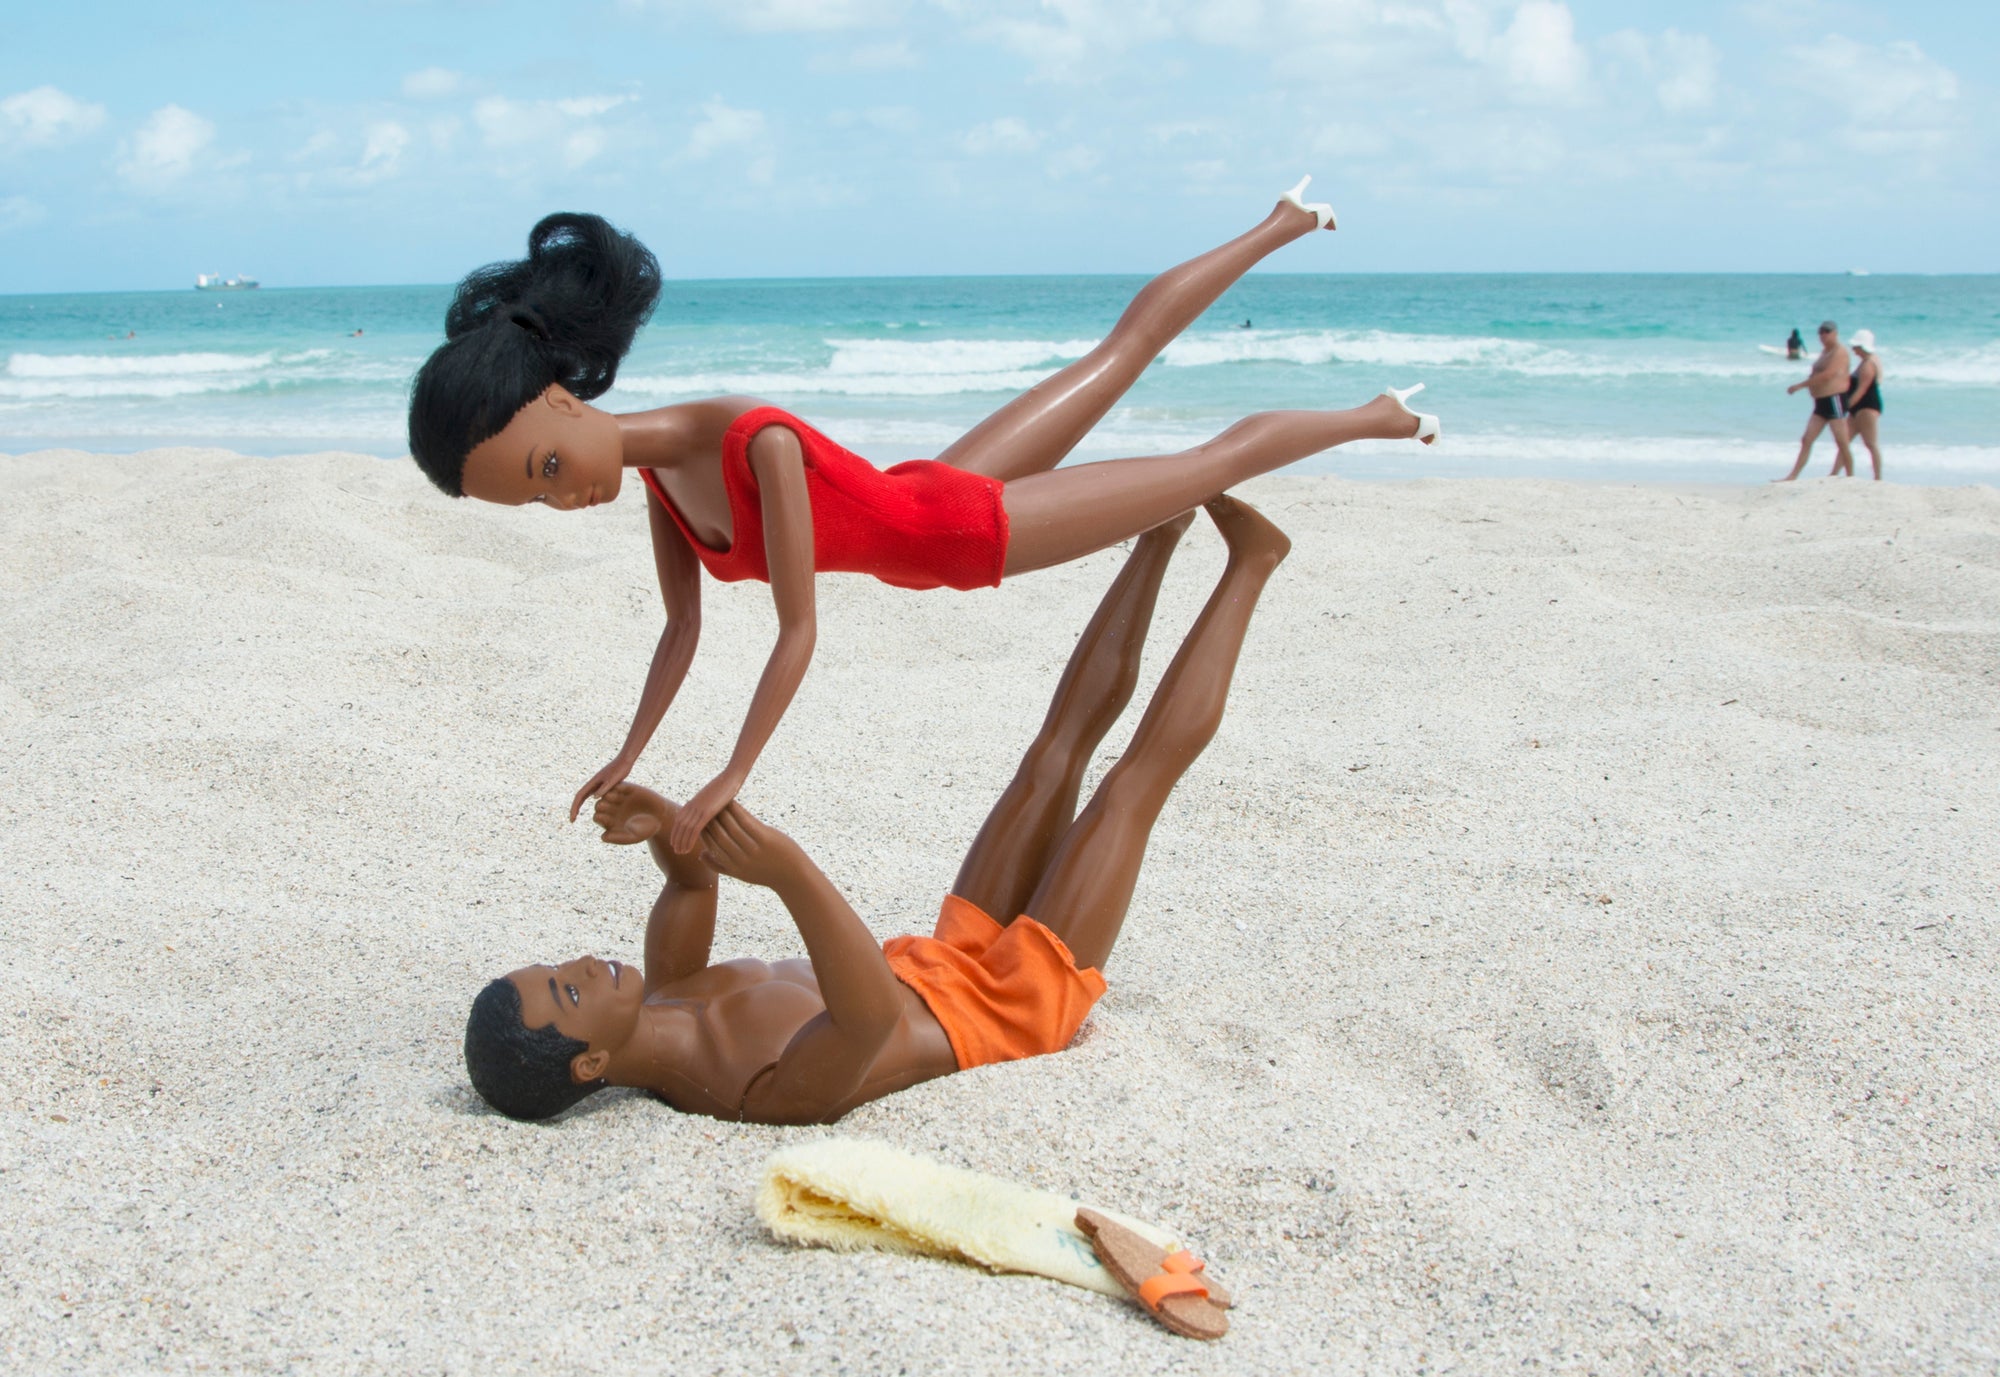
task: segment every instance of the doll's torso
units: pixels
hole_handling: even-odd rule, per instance
[[[675,1018],[692,1018],[695,1033],[684,1045],[688,1050],[650,1079],[646,1087],[679,1111],[726,1119],[741,1118],[745,1097],[760,1074],[773,1066],[800,1031],[826,1011],[810,962],[802,959],[769,963],[746,959],[713,965],[648,997],[647,1008]],[[906,986],[898,986],[904,1007],[898,1024],[859,1087],[836,1105],[814,1106],[804,1119],[830,1121],[854,1106],[957,1068],[948,1040],[920,997]]]
[[[713,551],[728,551],[734,543],[734,524],[723,468],[721,437],[725,430],[692,423],[676,436],[665,463],[647,464],[686,531]]]

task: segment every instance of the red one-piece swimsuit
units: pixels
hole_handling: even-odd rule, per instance
[[[759,488],[748,459],[749,443],[764,426],[776,424],[792,429],[802,446],[812,515],[816,572],[861,572],[898,587],[971,589],[999,585],[1004,569],[1009,530],[1000,481],[932,460],[913,460],[881,471],[780,408],[764,406],[745,412],[726,430],[721,447],[722,472],[733,524],[733,542],[727,550],[711,549],[692,532],[650,469],[640,469],[641,477],[689,542],[706,570],[720,581],[769,580]]]

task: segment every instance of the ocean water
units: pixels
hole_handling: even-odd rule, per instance
[[[1174,343],[1080,448],[1078,458],[1177,451],[1260,409],[1356,405],[1389,385],[1428,384],[1417,404],[1444,417],[1446,441],[1431,449],[1400,443],[1348,447],[1299,466],[1366,477],[1497,474],[1672,482],[1759,482],[1787,469],[1809,406],[1784,390],[1806,367],[1761,350],[1828,317],[1876,332],[1884,371],[1884,447],[1889,477],[1914,483],[2000,483],[2000,277],[1665,275],[1252,275]],[[334,448],[401,456],[407,381],[440,336],[446,286],[0,296],[0,453],[59,447],[120,451],[196,443],[271,455]],[[934,453],[987,414],[1100,339],[1144,278],[1102,277],[672,281],[604,405],[633,410],[720,391],[751,393],[792,409],[879,463]],[[1831,463],[1831,441],[1822,439],[1811,474]]]

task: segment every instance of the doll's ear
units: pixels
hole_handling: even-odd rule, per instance
[[[577,397],[560,383],[552,383],[543,391],[542,400],[561,414],[572,417],[582,415],[587,408],[587,404]]]
[[[579,1084],[588,1084],[602,1078],[611,1059],[609,1051],[593,1050],[577,1055],[571,1062],[572,1080]]]

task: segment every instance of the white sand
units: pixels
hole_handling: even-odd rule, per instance
[[[1252,631],[1227,722],[1164,817],[1098,1014],[1068,1054],[946,1079],[858,1111],[841,1126],[961,1165],[1095,1198],[1186,1231],[1242,1298],[1230,1338],[1202,1348],[1095,1294],[936,1263],[794,1251],[768,1242],[749,1210],[758,1162],[808,1131],[717,1124],[617,1091],[553,1127],[488,1114],[467,1088],[458,1050],[468,999],[490,975],[587,950],[633,960],[656,880],[645,856],[560,824],[569,794],[618,746],[660,621],[637,503],[577,516],[445,502],[408,467],[345,455],[275,461],[175,450],[118,459],[56,453],[1,460],[0,823],[0,1352],[11,1370],[1132,1372],[1989,1371],[2000,1361],[2000,1026],[1994,930],[2000,858],[2000,493],[1838,483],[1703,492],[1512,481],[1376,485],[1274,478],[1245,490],[1296,538]],[[906,594],[855,577],[824,580],[819,662],[744,798],[804,842],[882,935],[926,926],[1118,554],[979,594]],[[712,586],[696,675],[637,777],[681,793],[719,765],[771,636],[762,589]],[[1220,566],[1216,539],[1198,526],[1170,579],[1148,665],[1156,673]],[[769,897],[729,890],[717,956],[801,950]]]

